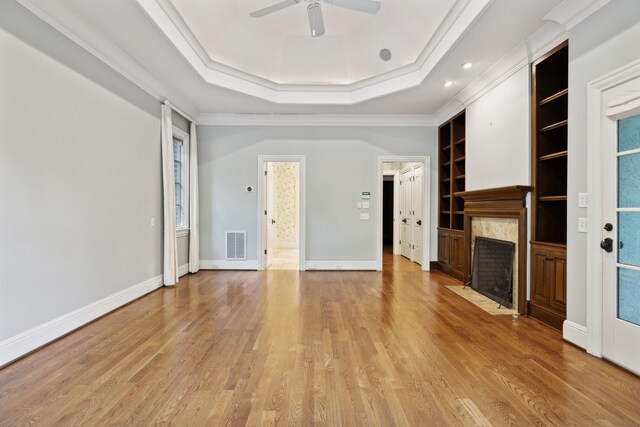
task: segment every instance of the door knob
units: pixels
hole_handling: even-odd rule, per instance
[[[416,222],[418,226],[421,226],[422,222],[421,224],[421,220],[417,220]]]
[[[609,253],[613,251],[613,241],[611,238],[607,238],[600,242],[600,247],[607,252],[609,252]]]
[[[604,230],[605,230],[609,232],[613,230],[613,225],[611,223],[607,223],[606,225],[605,223]]]
[[[407,219],[405,218],[403,218],[402,222],[406,224],[407,223]]]
[[[272,219],[271,222],[271,224],[275,224],[276,223],[275,219]]]

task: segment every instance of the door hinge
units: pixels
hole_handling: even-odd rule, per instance
[[[265,177],[266,176],[267,176],[268,173],[266,169],[264,172]]]
[[[264,213],[264,215],[267,215],[267,210],[265,210]]]
[[[266,255],[267,255],[267,251],[265,248],[264,253]]]

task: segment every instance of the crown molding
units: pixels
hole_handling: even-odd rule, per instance
[[[506,80],[544,54],[567,39],[569,34],[562,27],[553,23],[547,23],[524,41],[520,43],[485,72],[464,88],[457,94],[434,115],[438,124],[442,124]]]
[[[437,127],[437,122],[434,116],[410,115],[307,115],[283,114],[200,114],[197,121],[198,125],[215,126],[225,126],[272,127],[276,126],[307,127]]]
[[[352,105],[393,93],[419,86],[434,68],[454,46],[490,5],[494,0],[457,0],[441,25],[414,63],[362,81],[344,85],[294,85],[277,83],[236,69],[212,60],[208,55],[169,0],[136,0],[137,5],[162,32],[193,68],[207,83],[279,104],[336,105]]]
[[[15,0],[23,7],[117,72],[159,101],[170,99],[174,105],[191,116],[197,116],[198,111],[180,95],[167,87],[159,81],[148,71],[122,49],[108,39],[61,2],[22,0]]]
[[[545,20],[553,21],[564,27],[564,29],[568,31],[586,19],[594,13],[609,3],[612,0],[564,0],[544,17]]]

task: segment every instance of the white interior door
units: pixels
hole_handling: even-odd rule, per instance
[[[400,226],[401,230],[401,252],[400,250],[401,255],[411,259],[412,255],[411,242],[412,244],[412,218],[411,214],[412,206],[412,180],[411,182],[412,172],[410,168],[406,170],[402,171],[400,180],[401,182],[401,189],[400,193],[401,199],[401,222]]]
[[[276,216],[274,198],[274,178],[273,165],[272,161],[267,163],[266,186],[265,185],[266,193],[266,207],[267,215],[265,215],[267,235],[266,236],[266,251],[267,249],[265,264],[265,268],[269,268],[273,262],[273,254],[276,234],[275,233]]]
[[[605,119],[603,137],[603,167],[604,177],[603,218],[605,222],[602,241],[603,273],[603,353],[604,357],[640,375],[640,110],[629,114],[636,114],[617,120]],[[619,88],[618,96],[631,90],[640,91],[640,78]],[[609,96],[615,99],[615,92]]]
[[[421,265],[423,261],[423,181],[424,183],[423,165],[418,163],[413,167],[413,179],[411,187],[412,191],[412,241],[413,255],[412,260]]]

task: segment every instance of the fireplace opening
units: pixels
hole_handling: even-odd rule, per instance
[[[482,237],[476,237],[472,268],[471,287],[480,293],[509,308],[513,308],[513,276],[515,243],[506,241]]]

